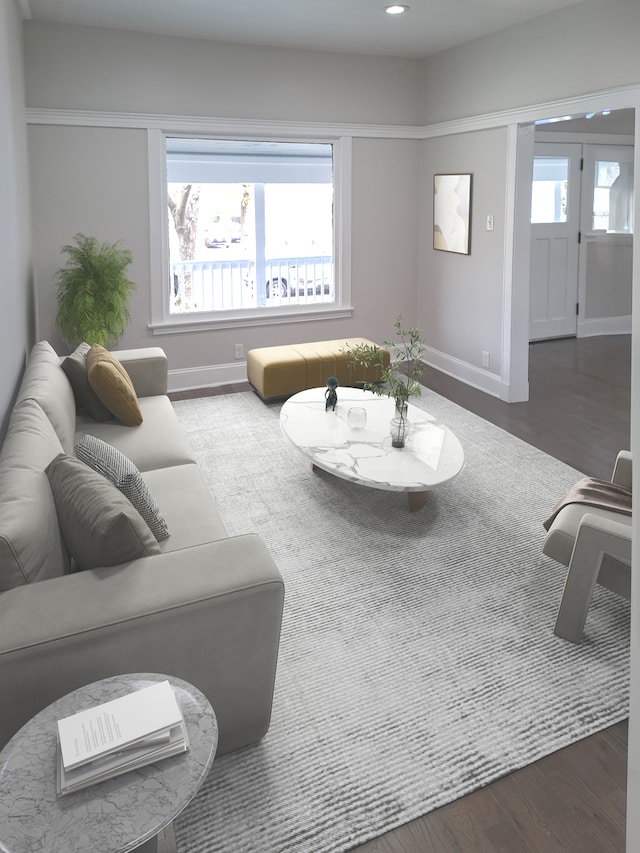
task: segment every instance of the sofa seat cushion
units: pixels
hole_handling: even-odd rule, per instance
[[[116,565],[142,557],[161,553],[158,544],[146,523],[130,502],[115,485],[76,458],[61,453],[49,465],[46,470],[53,494],[62,535],[69,551],[79,569],[89,569]]]
[[[96,422],[85,415],[79,414],[76,423],[76,441],[80,440],[84,434],[94,435],[118,449],[133,462],[141,472],[174,465],[179,465],[194,462],[194,458],[186,437],[169,399],[164,395],[138,398],[143,417],[143,423],[133,429],[125,429],[119,421],[114,420],[103,423]]]
[[[14,407],[0,456],[0,592],[17,586],[60,576],[70,570],[70,560],[60,533],[55,505],[44,468],[64,449],[48,417],[35,401],[26,399]]]
[[[60,366],[60,359],[48,342],[42,341],[33,346],[18,393],[16,403],[26,399],[36,400],[51,422],[66,453],[72,454],[75,438],[76,404],[71,384]]]
[[[136,466],[119,450],[94,436],[86,435],[75,445],[75,454],[77,458],[112,482],[133,505],[145,521],[156,539],[160,541],[171,535],[164,519],[161,515],[154,499]]]
[[[195,462],[144,472],[143,477],[171,531],[171,536],[158,544],[163,552],[174,551],[228,537],[227,532],[203,477]]]

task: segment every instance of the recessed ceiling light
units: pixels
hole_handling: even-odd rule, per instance
[[[384,8],[387,14],[393,15],[402,14],[410,8],[406,5],[395,4],[389,5]]]

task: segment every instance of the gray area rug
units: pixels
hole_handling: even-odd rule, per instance
[[[278,421],[280,405],[263,403],[252,392],[180,402],[175,405],[230,534],[257,532],[264,538],[285,580],[285,613],[271,729],[262,743],[216,760],[205,786],[175,824],[179,853],[254,851],[262,853],[334,853],[345,851],[628,716],[629,605],[609,591],[597,587],[581,645],[571,645],[552,632],[566,570],[542,555],[543,520],[555,502],[582,474],[426,389],[417,404],[451,426],[465,448],[466,466],[456,479],[432,493],[425,508],[409,514],[405,495],[364,488],[311,469],[309,463],[281,435]]]

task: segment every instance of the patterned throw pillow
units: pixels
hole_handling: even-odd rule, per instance
[[[86,435],[75,445],[75,454],[77,458],[112,482],[128,499],[146,522],[157,541],[162,541],[170,536],[167,525],[137,467],[119,450],[100,439],[90,435]]]

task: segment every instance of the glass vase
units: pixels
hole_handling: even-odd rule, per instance
[[[400,406],[396,406],[395,414],[390,423],[390,430],[392,441],[392,446],[398,448],[404,447],[409,431],[409,421],[407,416],[408,408],[407,403]]]

